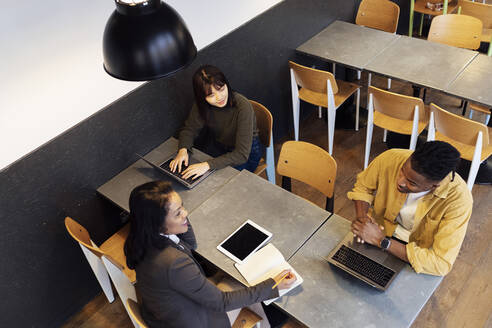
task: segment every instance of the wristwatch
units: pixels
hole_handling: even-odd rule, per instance
[[[389,249],[391,243],[391,239],[387,237],[386,237],[382,239],[379,246],[381,247],[381,249],[385,251]]]

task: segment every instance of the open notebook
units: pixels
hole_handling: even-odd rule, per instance
[[[259,250],[248,258],[247,261],[241,264],[237,263],[235,265],[238,270],[241,274],[251,286],[255,285],[269,278],[273,278],[282,271],[290,268],[297,278],[296,282],[288,289],[283,289],[279,290],[279,297],[282,296],[301,284],[302,284],[303,280],[300,276],[284,258],[280,251],[270,243]],[[264,305],[268,305],[277,299],[277,298],[264,301]]]

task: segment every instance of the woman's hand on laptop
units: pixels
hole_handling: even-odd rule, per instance
[[[190,176],[194,180],[202,175],[207,172],[210,168],[209,164],[206,162],[200,162],[202,163],[193,164],[191,165],[183,171],[182,176],[183,179],[188,179]]]
[[[185,166],[188,166],[188,162],[189,158],[187,149],[185,148],[181,148],[178,152],[175,158],[175,159],[170,162],[170,168],[172,172],[176,171],[177,168],[178,172],[181,172],[183,162]]]

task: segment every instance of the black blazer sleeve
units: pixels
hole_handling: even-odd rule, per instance
[[[181,294],[210,309],[219,312],[224,312],[243,307],[272,298],[278,297],[278,288],[271,290],[275,283],[273,279],[269,279],[253,287],[245,287],[239,290],[230,292],[222,292],[203,275],[194,261],[187,256],[180,256],[174,261],[169,269],[168,275],[169,279],[169,286]]]

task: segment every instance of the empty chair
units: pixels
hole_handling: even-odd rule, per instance
[[[420,19],[419,36],[423,35],[422,34],[423,24],[424,15],[426,14],[432,16],[446,15],[448,13],[452,13],[457,9],[457,4],[452,1],[448,4],[449,0],[444,0],[444,6],[442,10],[438,11],[433,10],[426,7],[427,2],[437,3],[441,1],[433,0],[410,0],[410,8],[409,31],[409,36],[412,37],[413,29],[413,22],[414,12],[420,13]]]
[[[322,193],[327,197],[325,208],[328,211],[333,212],[334,206],[334,191],[337,169],[337,164],[334,158],[323,149],[310,143],[299,141],[287,141],[282,146],[279,157],[277,167],[278,174],[282,176],[282,187],[291,192],[291,178],[301,181],[313,187]]]
[[[483,124],[476,122],[455,114],[446,111],[435,104],[431,104],[428,136],[427,141],[438,140],[447,142],[454,146],[461,154],[461,158],[471,161],[471,166],[467,181],[468,187],[471,191],[481,162],[487,159],[492,153],[492,140],[490,140],[491,133],[489,128]]]
[[[475,2],[464,0],[460,0],[458,5],[461,9],[461,14],[478,18],[482,22],[483,26],[482,25],[481,42],[490,43],[492,36],[492,5],[484,3],[479,2]]]
[[[371,86],[368,90],[369,95],[368,110],[368,116],[366,142],[364,161],[364,169],[368,166],[372,137],[374,124],[375,125],[385,129],[385,136],[387,130],[406,135],[411,135],[409,149],[415,149],[419,134],[424,130],[428,123],[428,111],[423,102],[422,99],[398,94],[376,88]]]
[[[267,178],[271,183],[275,184],[275,171],[274,148],[272,129],[273,127],[273,118],[270,112],[266,107],[259,103],[251,100],[250,101],[255,112],[256,120],[259,131],[259,138],[261,142],[265,148],[265,157],[261,158],[257,168],[254,173],[258,175],[266,170]]]
[[[396,3],[388,0],[363,0],[360,4],[357,14],[355,24],[364,26],[383,31],[391,33],[396,33],[398,25],[400,9]],[[387,87],[389,90],[391,86],[391,79],[389,77]],[[368,74],[368,83],[370,86],[371,77],[371,73]],[[358,80],[360,78],[360,71],[357,71]]]
[[[356,117],[355,130],[358,131],[359,125],[360,86],[356,84],[335,79],[332,73],[303,66],[290,61],[289,63],[291,76],[291,86],[293,109],[293,114],[295,141],[299,140],[299,125],[300,99],[316,106],[327,108],[328,124],[327,122],[328,132],[328,145],[329,153],[332,154],[333,150],[333,143],[335,126],[336,110],[356,92]]]
[[[68,232],[79,244],[91,267],[106,296],[110,302],[114,302],[114,298],[108,273],[101,258],[103,255],[107,255],[119,262],[125,264],[126,262],[126,258],[123,250],[123,246],[129,231],[129,224],[126,225],[108,239],[99,247],[91,240],[88,231],[82,226],[70,217],[65,217],[65,225]],[[124,264],[124,272],[134,284],[136,280],[135,271],[128,269]]]
[[[482,32],[482,22],[477,18],[465,15],[450,14],[436,17],[432,20],[427,40],[434,42],[446,44],[452,46],[474,50],[479,49]]]
[[[488,125],[490,119],[491,113],[491,109],[488,107],[483,105],[472,103],[470,103],[469,106],[470,111],[469,114],[468,118],[471,119],[473,118],[473,112],[476,111],[481,112],[485,114],[485,119],[484,124],[487,125]]]

